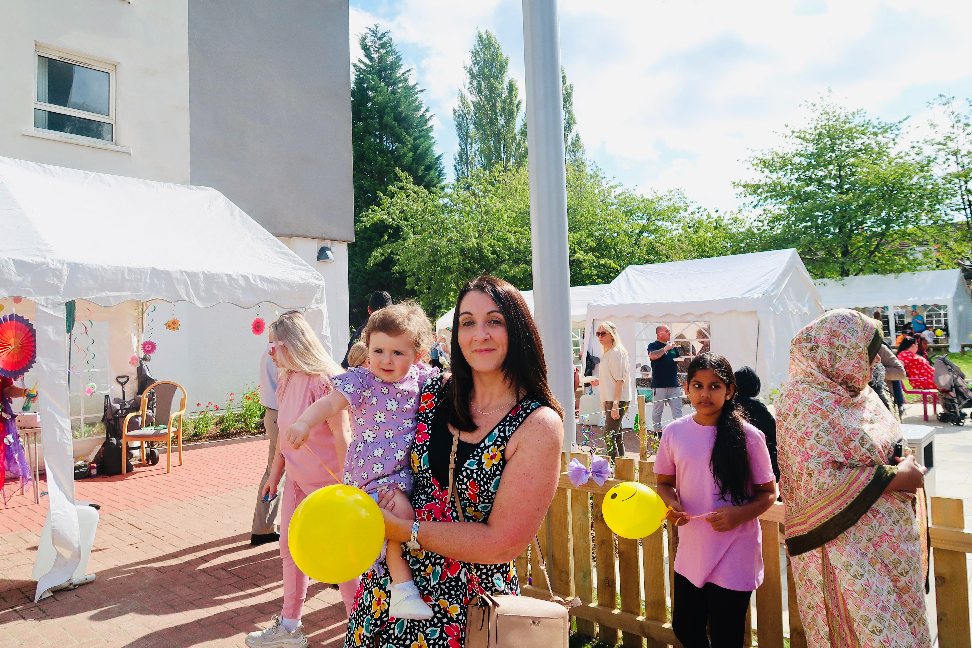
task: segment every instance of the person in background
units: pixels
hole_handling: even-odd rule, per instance
[[[671,341],[671,332],[668,326],[661,325],[656,328],[656,340],[647,347],[652,369],[651,386],[653,390],[653,398],[652,413],[653,429],[659,430],[666,402],[671,410],[673,419],[682,418],[682,391],[678,382],[676,360],[679,356],[679,350]]]
[[[368,350],[367,346],[362,340],[354,344],[348,352],[346,359],[350,369],[351,368],[362,366],[367,368],[371,365],[368,357]]]
[[[902,429],[867,384],[882,341],[873,320],[855,311],[838,309],[823,314],[795,335],[791,343],[789,378],[775,402],[778,426],[780,485],[785,505],[784,527],[796,593],[796,602],[809,646],[931,647],[925,602],[926,553],[923,497],[916,498],[925,470],[905,446],[904,457],[896,457],[895,446],[902,438]]]
[[[895,346],[900,345],[905,338],[910,337],[914,337],[914,330],[912,324],[908,323],[903,327],[902,331],[896,338],[895,342]]]
[[[933,390],[937,389],[934,380],[934,370],[926,358],[916,355],[915,350],[917,343],[915,339],[910,337],[904,339],[899,346],[897,356],[905,368],[908,380],[913,389],[924,389]]]
[[[901,420],[905,401],[902,383],[907,377],[904,365],[894,353],[892,349],[887,343],[882,341],[878,356],[883,370],[886,387],[891,395],[891,400],[894,404],[897,411],[896,419]]]
[[[757,398],[761,389],[761,381],[754,369],[747,365],[734,372],[737,391],[737,408],[744,419],[763,433],[771,461],[772,470],[778,482],[780,477],[777,454],[777,445],[776,420],[765,405]]]
[[[920,333],[926,330],[926,324],[923,316],[919,314],[915,306],[913,306],[912,311],[912,326],[915,333]]]
[[[275,343],[271,342],[267,347],[261,358],[260,364],[259,397],[260,404],[266,408],[264,418],[264,427],[270,441],[267,467],[259,485],[251,532],[251,545],[261,545],[266,543],[279,541],[279,534],[275,531],[279,505],[279,498],[268,502],[263,497],[263,490],[270,476],[278,439],[278,426],[277,422],[278,410],[276,391],[278,383],[278,369],[273,357]]]
[[[388,292],[384,291],[375,291],[371,295],[367,309],[370,318],[371,314],[379,310],[392,304],[392,299]],[[367,325],[367,319],[364,324],[357,328],[349,341],[348,348],[345,356],[341,363],[341,367],[345,369],[349,368],[347,357],[347,352],[349,352],[354,344],[360,340],[362,333]]]
[[[687,367],[686,389],[696,413],[668,423],[661,438],[654,466],[658,494],[670,510],[665,518],[679,527],[672,591],[672,629],[684,648],[743,648],[748,629],[745,622],[752,594],[763,582],[762,537],[758,518],[777,500],[777,489],[764,435],[738,415],[733,369],[728,361],[720,355],[709,353],[696,356]]]
[[[598,378],[590,382],[594,386],[601,386],[600,393],[605,420],[603,434],[607,448],[612,459],[625,454],[623,440],[622,421],[631,399],[630,372],[628,354],[620,339],[616,326],[611,321],[604,321],[599,325],[596,335],[603,349]]]
[[[930,343],[927,336],[921,334],[916,337],[916,349],[915,354],[926,359],[930,364],[931,358],[929,354],[930,347]]]
[[[281,614],[273,616],[270,626],[263,630],[249,633],[244,641],[249,648],[308,648],[301,621],[309,580],[296,564],[290,550],[288,532],[290,522],[297,507],[308,495],[321,488],[339,483],[351,436],[350,420],[347,412],[340,412],[325,422],[314,426],[305,442],[296,447],[283,433],[279,435],[270,476],[260,493],[268,502],[277,497],[284,470],[287,474],[281,496],[280,552],[282,565],[283,603]],[[279,408],[278,427],[286,430],[313,403],[331,392],[333,388],[330,378],[340,373],[340,369],[323,346],[310,326],[298,311],[289,311],[282,314],[269,328],[274,360],[280,370],[277,397]],[[358,579],[337,585],[345,604],[346,613],[350,614]]]

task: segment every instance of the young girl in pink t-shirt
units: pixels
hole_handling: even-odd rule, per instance
[[[266,500],[278,496],[277,488],[285,470],[286,474],[280,510],[280,549],[283,565],[284,600],[282,614],[274,617],[271,626],[265,630],[251,633],[245,638],[249,648],[307,648],[307,643],[300,620],[309,580],[297,567],[290,554],[288,542],[289,522],[297,506],[310,494],[319,488],[339,483],[351,435],[349,415],[341,412],[311,429],[307,439],[300,447],[294,447],[283,434],[279,435],[270,475],[262,494]],[[280,373],[276,394],[278,402],[278,426],[284,431],[312,404],[332,391],[330,377],[342,372],[341,367],[334,362],[302,315],[296,311],[289,311],[280,316],[270,327],[271,356]],[[338,585],[349,614],[358,580]]]
[[[694,358],[687,369],[686,391],[696,411],[665,426],[655,462],[659,495],[671,509],[668,519],[680,527],[678,548],[675,559],[672,610],[672,630],[685,648],[710,647],[705,628],[708,624],[713,646],[743,646],[746,614],[752,593],[763,581],[759,516],[771,507],[777,496],[775,477],[763,433],[739,417],[735,401],[735,378],[729,362],[719,354],[705,353]]]

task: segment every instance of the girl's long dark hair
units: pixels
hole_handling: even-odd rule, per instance
[[[745,432],[735,399],[736,391],[735,378],[731,365],[723,356],[713,353],[704,353],[695,357],[688,366],[686,384],[690,384],[697,372],[704,370],[712,370],[727,387],[727,398],[716,424],[716,436],[710,460],[710,467],[716,484],[720,490],[720,497],[735,506],[739,506],[748,503],[752,496],[751,488],[752,476],[749,459]]]
[[[504,376],[517,392],[525,392],[543,405],[550,407],[563,419],[564,410],[550,390],[541,340],[530,311],[520,292],[508,282],[489,276],[481,276],[466,283],[459,292],[456,302],[452,331],[451,346],[452,350],[451,365],[452,376],[444,399],[449,413],[449,424],[458,431],[472,432],[478,429],[469,410],[470,395],[473,387],[472,370],[463,354],[458,340],[460,307],[463,299],[469,292],[480,291],[489,296],[504,316],[508,338],[508,351],[502,365]]]

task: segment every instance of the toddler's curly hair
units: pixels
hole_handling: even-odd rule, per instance
[[[380,332],[393,337],[403,335],[409,335],[413,342],[416,353],[423,353],[429,350],[434,343],[435,337],[433,325],[420,305],[414,302],[408,301],[388,306],[372,313],[365,328],[362,333],[361,338],[370,348],[370,337],[372,333]]]

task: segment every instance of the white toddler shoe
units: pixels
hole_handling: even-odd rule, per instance
[[[389,616],[398,619],[423,620],[430,619],[433,615],[432,609],[426,604],[413,581],[405,583],[391,585],[391,597],[389,609]]]

